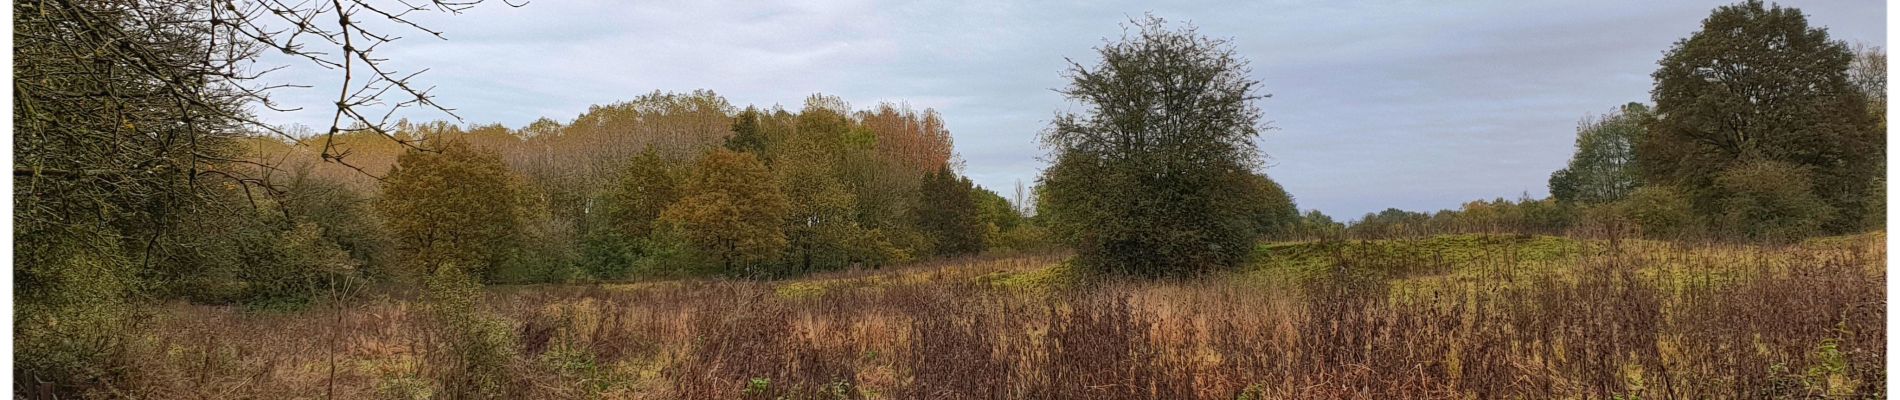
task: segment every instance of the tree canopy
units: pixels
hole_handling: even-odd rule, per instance
[[[1630,103],[1609,114],[1597,117],[1588,117],[1579,125],[1574,153],[1568,165],[1552,174],[1549,182],[1550,194],[1560,202],[1589,204],[1610,202],[1622,199],[1642,184],[1635,163],[1635,144],[1644,137],[1652,116],[1649,107],[1639,103]]]
[[[1051,152],[1052,164],[1043,174],[1042,213],[1048,217],[1061,238],[1076,249],[1084,264],[1107,270],[1150,275],[1188,273],[1235,265],[1249,253],[1255,232],[1245,215],[1247,197],[1232,188],[1244,186],[1261,156],[1253,141],[1262,128],[1261,111],[1253,102],[1266,97],[1228,41],[1203,37],[1192,27],[1173,28],[1156,16],[1133,21],[1125,37],[1096,48],[1101,61],[1092,67],[1073,63],[1067,74],[1071,84],[1059,92],[1085,107],[1082,114],[1059,114],[1041,138]]]
[[[1824,28],[1810,27],[1805,15],[1798,10],[1751,1],[1717,8],[1702,24],[1701,29],[1672,46],[1653,75],[1656,85],[1652,92],[1656,116],[1636,153],[1644,181],[1680,185],[1703,215],[1718,214],[1734,194],[1717,181],[1731,169],[1772,162],[1813,175],[1812,189],[1825,206],[1835,210],[1824,225],[1832,232],[1856,229],[1873,205],[1874,181],[1882,175],[1885,141],[1877,118],[1869,112],[1867,96],[1848,74],[1855,57],[1845,43],[1832,39]]]

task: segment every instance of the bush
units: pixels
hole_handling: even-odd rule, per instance
[[[1720,211],[1716,215],[1725,230],[1739,236],[1755,240],[1776,241],[1789,241],[1816,235],[1822,232],[1822,225],[1833,215],[1833,210],[1814,192],[1812,174],[1803,168],[1792,164],[1772,161],[1756,161],[1729,168],[1716,176],[1716,186],[1720,193],[1717,204]]]
[[[391,243],[371,205],[370,199],[338,182],[310,176],[306,168],[298,171],[286,188],[281,205],[284,212],[296,223],[310,223],[316,226],[321,237],[345,252],[367,275],[388,275],[385,262]]]
[[[121,360],[115,359],[130,313],[127,295],[132,287],[128,261],[121,255],[116,236],[92,227],[69,227],[70,231],[57,235],[64,240],[21,243],[15,266],[16,289],[14,360],[18,382],[45,383],[55,392],[74,392],[112,378]],[[16,386],[16,390],[28,393],[47,389]]]
[[[481,312],[477,306],[482,295],[481,286],[456,264],[445,264],[435,269],[426,281],[428,311],[433,320],[440,345],[433,370],[436,382],[453,398],[499,398],[509,382],[507,368],[511,361],[514,335],[506,322]]]
[[[1699,233],[1699,227],[1688,196],[1673,186],[1659,185],[1649,185],[1637,189],[1626,198],[1615,203],[1610,209],[1611,217],[1633,224],[1645,237],[1658,238],[1678,237]]]

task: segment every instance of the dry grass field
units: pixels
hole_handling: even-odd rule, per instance
[[[951,260],[878,271],[841,272],[787,281],[686,280],[594,285],[490,287],[479,309],[507,328],[491,371],[504,398],[760,399],[1169,398],[1229,399],[1400,398],[1856,398],[1884,396],[1884,233],[1775,246],[1587,240],[1540,236],[1465,235],[1393,240],[1264,244],[1247,269],[1181,281],[1128,281],[1088,276],[1066,266],[1063,253]],[[479,370],[412,293],[385,290],[296,312],[260,312],[180,304],[150,311],[124,354],[131,364],[119,395],[142,398],[451,398]]]

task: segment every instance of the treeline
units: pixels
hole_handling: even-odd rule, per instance
[[[269,138],[253,138],[252,156],[296,171],[282,182],[294,194],[306,187],[328,187],[336,207],[361,206],[378,221],[338,216],[320,231],[364,233],[360,262],[380,277],[425,272],[444,264],[458,264],[486,282],[562,282],[711,274],[747,277],[773,277],[850,267],[875,267],[924,258],[973,254],[991,250],[1035,250],[1045,245],[1044,233],[1024,216],[1021,188],[1016,203],[957,174],[950,136],[939,114],[888,104],[856,112],[837,97],[814,95],[795,113],[779,107],[738,109],[710,91],[650,94],[625,103],[595,107],[566,124],[544,119],[519,129],[490,126],[459,127],[444,123],[398,124],[393,139],[367,133],[335,137],[348,155],[339,163],[314,159],[323,136],[313,136],[300,145]]]
[[[1566,167],[1553,173],[1549,181],[1550,198],[1468,202],[1459,209],[1427,213],[1391,209],[1363,216],[1348,227],[1326,228],[1328,220],[1311,220],[1307,236],[1385,237],[1454,232],[1505,232],[1641,236],[1665,239],[1713,239],[1775,242],[1885,228],[1885,52],[1876,47],[1854,46],[1830,38],[1825,29],[1810,27],[1800,10],[1749,2],[1717,8],[1696,33],[1676,43],[1665,55],[1653,76],[1652,104],[1628,103],[1605,115],[1585,117],[1578,127],[1575,153]]]

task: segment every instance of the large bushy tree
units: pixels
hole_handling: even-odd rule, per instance
[[[1043,210],[1060,236],[1077,250],[1080,262],[1099,269],[1148,275],[1187,273],[1238,264],[1249,252],[1255,232],[1247,217],[1247,198],[1240,189],[1261,159],[1254,141],[1262,127],[1262,113],[1253,102],[1264,97],[1245,62],[1227,41],[1203,37],[1192,27],[1174,28],[1156,16],[1134,21],[1122,39],[1096,48],[1101,61],[1092,67],[1074,63],[1067,74],[1071,84],[1059,91],[1085,108],[1082,114],[1060,114],[1042,136],[1053,162],[1041,178]]]
[[[487,278],[492,269],[504,263],[517,245],[527,199],[519,179],[501,160],[499,154],[491,150],[478,149],[461,140],[439,139],[429,146],[432,150],[413,150],[403,155],[385,178],[382,196],[376,203],[389,232],[414,277],[428,276],[443,265],[454,264],[476,278]]]
[[[763,267],[779,258],[789,244],[781,228],[787,216],[789,205],[778,183],[764,164],[751,154],[716,148],[702,156],[684,185],[681,198],[662,213],[662,222],[682,235],[699,252],[717,260],[724,273],[743,275],[760,275],[768,272]]]
[[[1877,121],[1868,111],[1867,97],[1847,73],[1855,55],[1842,42],[1831,39],[1824,28],[1810,26],[1800,10],[1751,1],[1717,8],[1690,37],[1677,42],[1660,62],[1652,95],[1657,116],[1646,139],[1639,144],[1638,159],[1645,181],[1674,184],[1684,189],[1702,215],[1720,214],[1734,191],[1724,189],[1719,179],[1732,169],[1769,161],[1812,174],[1812,189],[1823,204],[1836,210],[1823,226],[1832,231],[1854,230],[1871,207],[1886,143]],[[1795,174],[1748,174],[1760,178]]]

